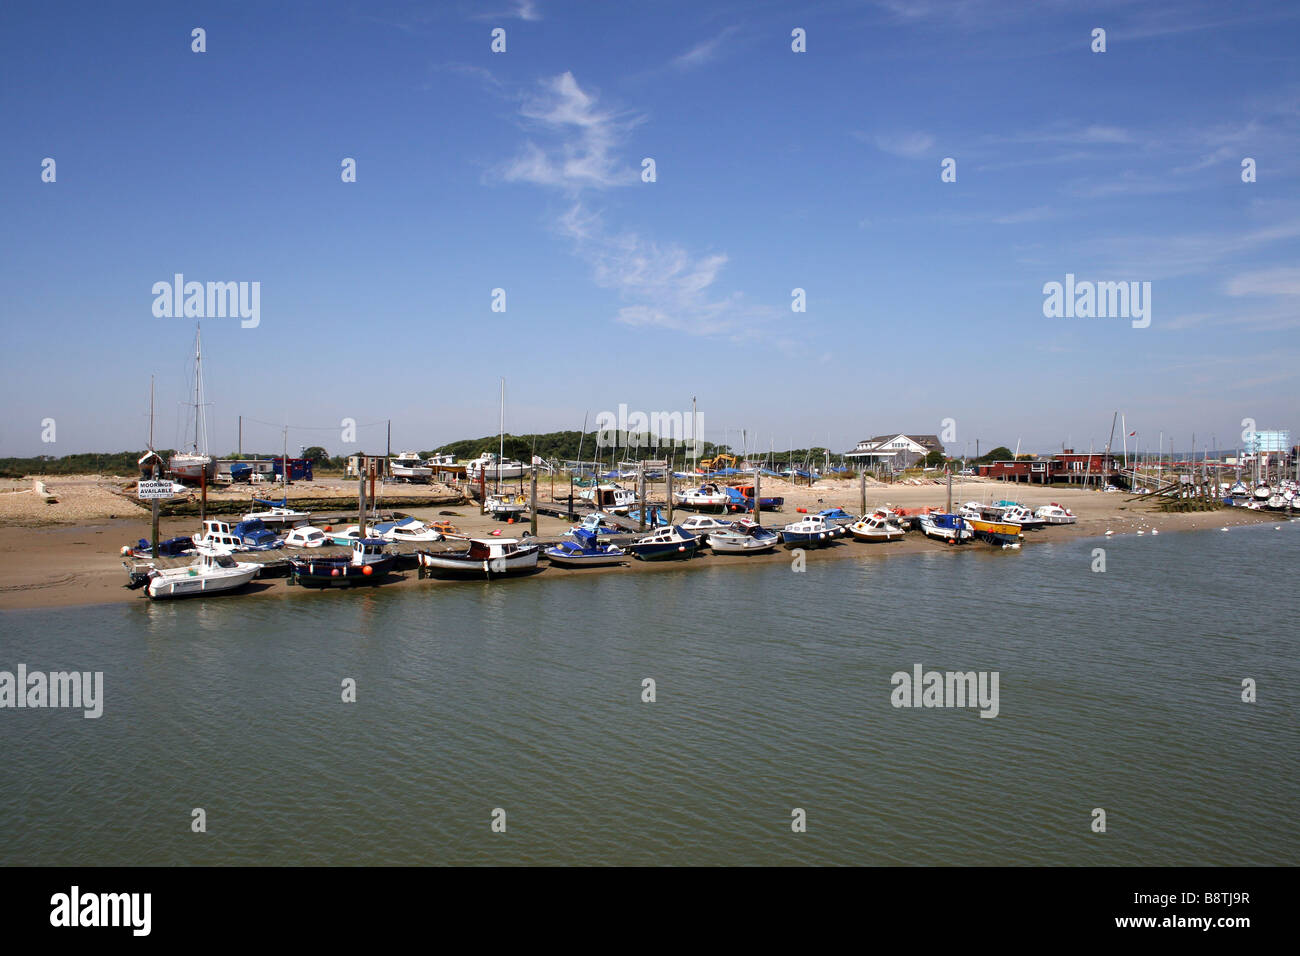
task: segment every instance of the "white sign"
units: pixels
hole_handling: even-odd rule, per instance
[[[164,480],[153,481],[143,480],[138,483],[137,496],[141,500],[164,499],[173,497],[176,493],[173,482]]]
[[[645,460],[641,463],[646,469],[661,468],[665,468],[667,465],[667,460]]]

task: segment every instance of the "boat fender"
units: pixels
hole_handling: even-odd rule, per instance
[[[362,569],[363,576],[369,576],[373,574],[373,568],[369,565],[365,565]]]

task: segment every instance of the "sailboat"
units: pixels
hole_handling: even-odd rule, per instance
[[[496,483],[494,493],[486,496],[484,502],[485,510],[499,520],[505,520],[522,517],[527,508],[527,503],[522,493],[518,494],[502,493],[500,483],[506,469],[507,463],[504,456],[504,377],[501,382],[500,427],[500,455],[493,460]],[[524,466],[518,462],[508,462],[512,466],[517,466],[518,477],[522,477]],[[487,453],[483,458],[492,459],[491,453]],[[485,481],[487,472],[481,472]]]
[[[207,454],[206,418],[204,410],[202,378],[201,329],[196,326],[196,341],[194,383],[194,400],[192,406],[194,410],[195,428],[193,444],[189,453],[177,453],[172,456],[169,463],[169,470],[175,478],[199,482],[204,480],[211,481],[216,474],[216,460]]]

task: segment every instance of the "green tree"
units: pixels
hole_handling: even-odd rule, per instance
[[[975,460],[980,463],[987,463],[1002,460],[1007,461],[1012,460],[1014,454],[1011,449],[1004,446],[999,446]]]

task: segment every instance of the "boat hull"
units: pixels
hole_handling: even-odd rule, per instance
[[[397,556],[388,556],[380,560],[361,565],[353,565],[350,558],[291,559],[291,576],[293,583],[304,587],[324,589],[375,585],[386,579],[396,569]]]
[[[439,553],[424,551],[417,553],[421,574],[427,573],[442,576],[492,578],[526,573],[537,569],[540,552],[540,546],[534,546],[527,549],[522,549],[506,556],[494,558],[470,558],[467,552],[448,551]]]
[[[250,583],[257,575],[260,569],[255,566],[240,565],[239,569],[219,574],[174,574],[160,573],[151,578],[146,589],[147,596],[154,600],[161,600],[210,595],[233,591]]]
[[[657,543],[640,545],[634,543],[628,546],[628,550],[637,558],[644,560],[670,560],[691,558],[699,548],[698,539],[690,541]]]

